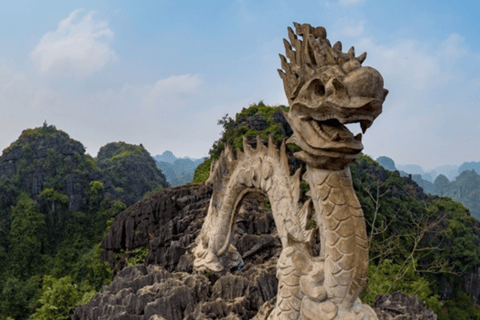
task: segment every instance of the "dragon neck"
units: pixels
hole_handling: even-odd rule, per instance
[[[364,218],[362,209],[354,190],[350,170],[348,166],[341,170],[334,171],[315,168],[307,165],[305,180],[309,183],[311,190],[311,195],[315,210],[315,219],[320,229],[322,247],[320,255],[325,258],[325,281],[324,285],[330,297],[337,303],[353,303],[365,285],[368,271],[368,243]]]

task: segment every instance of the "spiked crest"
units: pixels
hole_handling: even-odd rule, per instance
[[[290,104],[295,99],[303,85],[311,78],[323,71],[322,67],[338,65],[347,73],[361,66],[366,57],[366,52],[355,58],[354,46],[346,53],[342,53],[342,45],[340,41],[336,42],[332,47],[329,40],[326,37],[326,31],[324,27],[313,27],[308,24],[301,24],[294,22],[295,32],[288,26],[288,34],[290,42],[284,39],[284,44],[287,58],[280,54],[281,64],[283,70],[278,69],[279,74],[283,81],[287,97]],[[297,37],[302,36],[303,41]]]

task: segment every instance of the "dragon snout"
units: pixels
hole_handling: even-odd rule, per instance
[[[377,99],[382,102],[384,101],[387,94],[388,94],[388,90],[384,89],[384,82],[383,78],[379,72],[375,69],[370,67],[362,67],[354,70],[347,75],[344,79],[343,83],[347,89],[348,95],[352,97],[372,98]]]

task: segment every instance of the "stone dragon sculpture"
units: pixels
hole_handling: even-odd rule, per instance
[[[242,264],[242,258],[234,246],[230,244],[235,214],[242,199],[248,192],[260,192],[269,198],[274,219],[283,248],[277,264],[277,275],[279,282],[276,306],[269,316],[268,320],[299,319],[325,319],[329,320],[378,319],[373,310],[360,302],[358,297],[366,282],[368,266],[368,244],[363,212],[354,190],[348,164],[354,161],[363,148],[361,132],[355,137],[344,124],[359,122],[364,134],[382,111],[382,105],[389,90],[383,89],[383,78],[376,69],[362,66],[366,53],[356,57],[353,46],[347,53],[342,53],[342,45],[339,41],[332,46],[326,36],[326,28],[294,23],[295,31],[288,27],[289,42],[284,39],[287,58],[280,54],[282,70],[278,69],[289,103],[289,112],[284,114],[294,133],[278,151],[271,136],[266,147],[258,136],[256,149],[251,148],[244,137],[243,151],[237,150],[236,158],[228,145],[218,160],[212,163],[210,178],[206,182],[213,185],[213,194],[201,232],[196,241],[194,266],[196,270],[220,271]],[[302,177],[310,185],[309,200],[301,204],[300,168],[291,176],[285,149],[286,143],[294,143],[302,149],[293,155],[306,163],[307,171]],[[320,234],[321,248],[319,256],[314,256],[311,245],[315,233]],[[316,222],[316,229],[307,230],[311,218]]]

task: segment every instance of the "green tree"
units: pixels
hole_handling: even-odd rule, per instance
[[[57,279],[50,275],[45,275],[43,279],[43,283],[41,297],[38,301],[43,305],[37,309],[30,319],[35,320],[65,320],[71,318],[73,310],[77,305],[82,296],[79,290],[72,283],[72,279],[68,276],[58,279]]]
[[[47,188],[40,192],[39,197],[42,198],[47,201],[50,201],[52,205],[52,212],[55,212],[55,203],[63,203],[65,204],[69,202],[69,200],[68,196],[57,191],[52,188]]]
[[[42,264],[42,251],[44,247],[45,235],[45,216],[39,210],[37,203],[26,193],[22,193],[19,197],[16,205],[12,210],[12,222],[9,236],[10,240],[10,249],[8,253],[12,272],[16,276],[22,279],[25,279],[38,272],[37,267]]]
[[[30,314],[35,310],[37,297],[37,284],[33,281],[24,281],[15,277],[11,277],[6,280],[0,293],[0,319],[3,319],[7,317],[11,317],[17,320],[27,319]]]

